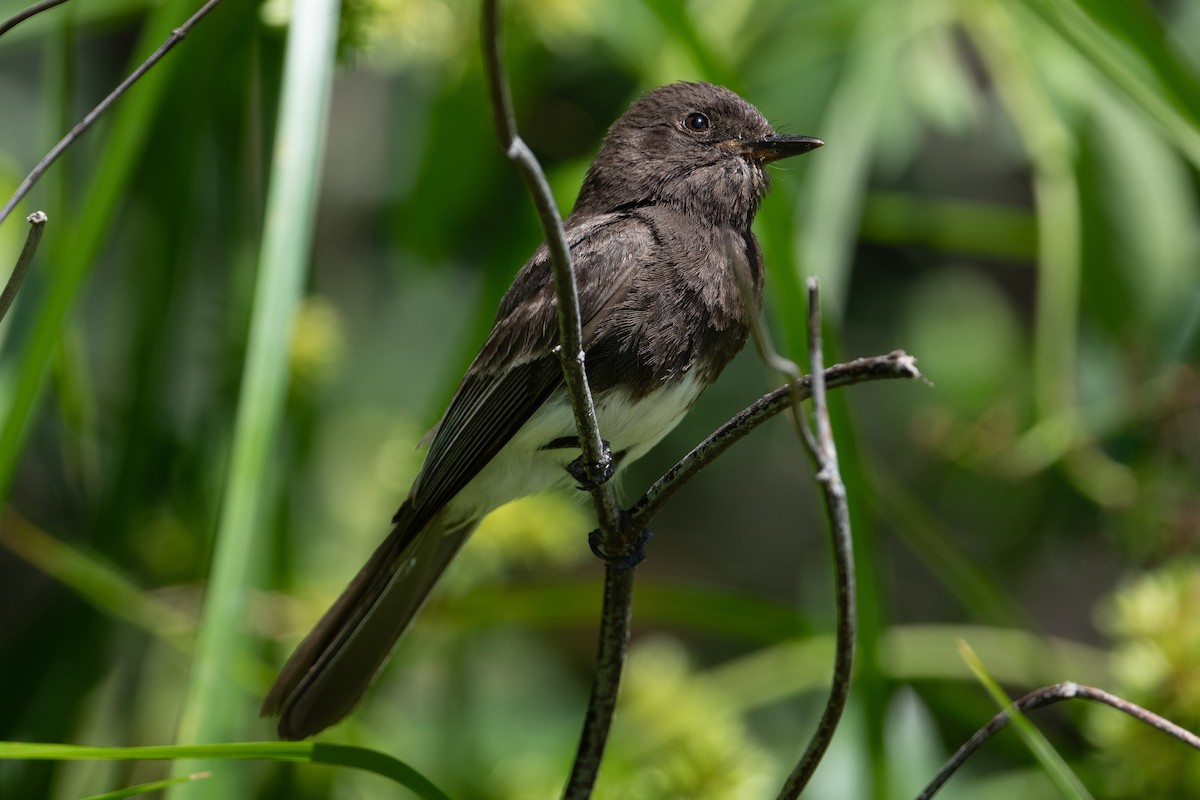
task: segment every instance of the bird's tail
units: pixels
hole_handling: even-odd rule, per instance
[[[398,513],[390,534],[287,661],[265,699],[261,711],[264,716],[279,715],[278,734],[283,739],[296,740],[306,738],[338,722],[352,710],[381,669],[398,640],[458,550],[478,524],[478,519],[448,521],[441,513],[415,531],[411,529],[411,516],[407,500]]]

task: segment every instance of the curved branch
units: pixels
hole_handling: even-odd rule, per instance
[[[1200,737],[1165,718],[1124,699],[1099,689],[1070,682],[1066,682],[1035,690],[1014,702],[1013,706],[1022,713],[1066,700],[1081,699],[1102,703],[1125,713],[1145,724],[1162,731],[1195,749],[1200,750]],[[933,779],[918,796],[917,800],[929,800],[976,750],[992,736],[1008,725],[1012,718],[1009,710],[1000,712],[966,742],[947,762]]]
[[[797,765],[788,776],[779,794],[780,800],[795,800],[808,783],[829,746],[848,700],[855,652],[855,623],[856,613],[853,550],[847,496],[838,465],[838,457],[828,410],[822,348],[819,294],[817,279],[808,278],[808,333],[813,417],[811,425],[796,406],[795,389],[791,393],[794,415],[801,423],[802,437],[817,469],[815,479],[821,487],[829,520],[834,564],[837,617],[835,661],[829,696],[817,727]]]
[[[726,422],[660,477],[629,510],[631,528],[639,530],[647,526],[652,518],[677,491],[723,452],[764,422],[790,407],[793,402],[793,392],[799,401],[811,397],[811,377],[805,376],[798,384],[782,386],[765,395]],[[838,388],[867,381],[895,379],[924,379],[916,366],[916,358],[898,349],[887,355],[862,358],[833,366],[824,372],[826,388]]]
[[[42,12],[67,2],[67,0],[42,0],[12,16],[0,24],[0,37],[23,22]]]

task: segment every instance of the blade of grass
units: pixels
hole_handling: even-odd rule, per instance
[[[191,649],[191,617],[164,603],[142,590],[118,569],[100,556],[75,547],[48,534],[10,510],[0,516],[0,544],[68,587],[101,611],[147,631],[181,651]]]
[[[309,742],[265,742],[129,747],[100,747],[38,743],[0,742],[0,759],[43,760],[116,760],[127,761],[201,759],[224,761],[235,760],[262,760],[296,762],[349,767],[376,774],[408,788],[424,800],[449,800],[448,796],[408,764],[386,754],[360,747]],[[241,797],[250,795],[231,795],[227,797]]]
[[[1102,684],[1110,678],[1103,666],[1105,655],[1101,649],[1059,638],[1039,636],[1020,629],[970,625],[893,625],[886,629],[878,642],[878,670],[888,680],[900,683],[928,681],[971,681],[971,672],[947,654],[955,641],[969,637],[978,646],[997,677],[1009,684],[1040,684],[1070,672]],[[706,679],[735,700],[742,713],[818,690],[827,677],[826,666],[833,651],[832,635],[816,635],[784,641],[729,660],[706,671]]]
[[[178,735],[181,743],[209,742],[232,738],[251,707],[234,682],[233,666],[244,655],[247,639],[244,626],[251,582],[256,571],[265,504],[271,482],[270,458],[283,415],[288,379],[289,349],[294,313],[302,292],[310,250],[327,121],[329,89],[333,74],[339,5],[338,0],[304,0],[295,4],[285,58],[281,103],[248,343],[227,481],[191,681]],[[171,796],[239,797],[249,794],[223,775],[220,779],[173,789]],[[194,771],[210,765],[189,765]]]
[[[716,52],[696,29],[689,12],[689,5],[670,0],[648,0],[647,5],[662,25],[663,35],[671,38],[686,52],[690,55],[706,79],[740,92],[739,77],[737,71],[731,68],[723,54]]]
[[[814,127],[829,144],[819,159],[813,159],[802,196],[795,208],[799,234],[796,238],[796,274],[817,276],[823,289],[826,322],[834,326],[843,315],[850,281],[850,263],[857,237],[868,172],[876,145],[881,112],[896,88],[896,63],[904,29],[899,18],[904,4],[876,3],[865,14],[850,45],[841,77],[831,98],[825,117]],[[797,334],[788,337],[785,350],[803,353],[804,347]]]
[[[1064,796],[1078,800],[1091,800],[1091,795],[1066,763],[1040,731],[1015,707],[972,648],[963,640],[958,641],[959,654],[978,680],[993,698],[999,707],[1010,715],[1014,726],[1030,751],[1042,766],[1051,780]]]
[[[1031,262],[1036,257],[1036,229],[1033,218],[1027,210],[997,203],[966,200],[929,198],[915,193],[884,191],[874,191],[866,198],[861,231],[864,239],[885,244],[920,244],[946,253],[957,253],[1020,262]]]
[[[1116,88],[1152,118],[1195,166],[1200,164],[1200,83],[1170,51],[1160,22],[1147,4],[1065,0],[1025,0],[1025,4],[1044,20],[1072,47]]]
[[[82,800],[122,800],[126,798],[134,797],[167,788],[179,784],[200,780],[211,777],[211,772],[201,772],[152,782],[87,797]]]

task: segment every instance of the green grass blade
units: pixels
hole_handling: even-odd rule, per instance
[[[1161,127],[1194,165],[1200,165],[1200,83],[1172,53],[1161,25],[1148,4],[1087,0],[1025,0],[1027,4],[1085,59]]]
[[[1092,800],[1090,794],[1079,779],[1040,731],[1014,705],[974,651],[964,640],[960,640],[958,647],[960,655],[979,681],[989,693],[1000,708],[1008,713],[1015,728],[1030,751],[1042,766],[1051,780],[1064,796],[1078,800]]]
[[[883,244],[924,245],[944,253],[964,254],[1020,262],[1031,262],[1036,256],[1036,222],[1028,210],[998,203],[930,198],[915,193],[876,191],[867,196],[864,208],[861,233],[865,239]]]
[[[146,794],[176,785],[204,779],[211,777],[211,773],[201,772],[143,784],[97,795],[92,795],[82,800],[121,800]]]
[[[0,759],[43,760],[118,760],[123,761],[201,759],[219,762],[233,760],[261,760],[295,762],[351,767],[378,775],[408,788],[424,800],[449,800],[448,796],[408,764],[386,754],[360,747],[309,742],[257,742],[192,745],[125,747],[100,747],[39,743],[0,742]],[[213,768],[220,769],[218,762]]]
[[[851,263],[865,196],[866,177],[875,154],[880,119],[889,96],[897,89],[895,64],[901,47],[904,28],[900,23],[901,4],[876,4],[865,14],[846,55],[846,62],[824,119],[814,127],[828,143],[813,160],[797,206],[797,271],[802,277],[815,276],[820,280],[827,323],[834,324],[843,316],[849,288]]]
[[[249,337],[227,481],[191,681],[178,736],[182,743],[209,742],[232,738],[250,711],[248,700],[236,687],[233,667],[243,657],[247,639],[244,628],[251,581],[255,573],[271,471],[270,458],[283,415],[288,381],[289,349],[294,312],[300,299],[306,274],[325,137],[329,90],[333,72],[339,5],[337,0],[309,0],[295,4],[285,60],[281,103]],[[189,796],[231,797],[245,795],[227,782],[214,780],[190,786]]]
[[[10,511],[4,516],[4,524],[0,525],[0,544],[54,578],[104,613],[148,631],[177,649],[188,651],[192,638],[190,616],[162,602],[139,587],[117,568],[101,556],[73,546],[47,533]]]

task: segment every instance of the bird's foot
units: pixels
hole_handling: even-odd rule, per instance
[[[613,476],[615,472],[615,461],[608,441],[601,440],[602,450],[599,460],[593,464],[586,464],[581,455],[565,467],[569,473],[578,483],[577,488],[586,491],[591,491],[607,483]]]
[[[647,529],[643,529],[638,533],[633,547],[629,553],[620,555],[610,555],[603,549],[603,533],[597,529],[588,534],[588,543],[594,555],[604,561],[609,568],[619,571],[627,570],[641,563],[645,558],[645,546],[653,537],[653,533]]]

